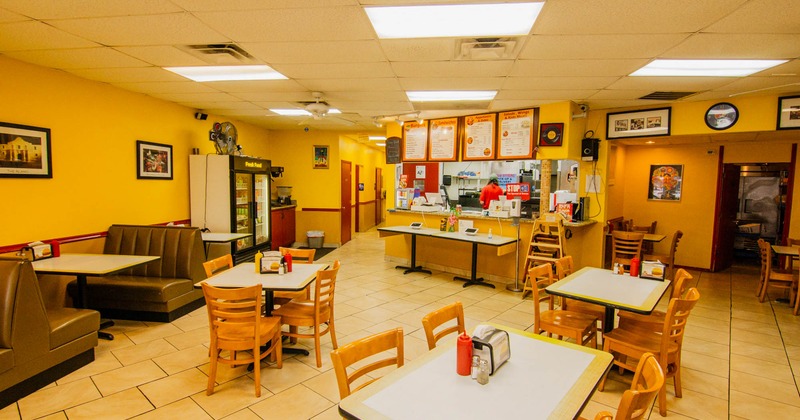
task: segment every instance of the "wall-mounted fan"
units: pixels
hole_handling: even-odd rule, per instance
[[[224,155],[233,155],[240,150],[237,144],[237,131],[234,125],[229,122],[215,122],[211,131],[210,132],[210,140],[214,143],[217,154]]]

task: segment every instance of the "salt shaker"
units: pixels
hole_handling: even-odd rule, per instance
[[[471,374],[471,379],[475,380],[477,377],[479,369],[480,356],[476,355],[474,355],[472,359]]]
[[[488,360],[481,359],[479,365],[478,373],[477,376],[477,380],[479,384],[484,385],[489,382],[489,365]]]

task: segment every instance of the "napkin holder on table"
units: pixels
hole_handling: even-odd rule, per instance
[[[263,254],[261,261],[260,273],[265,274],[273,273],[278,275],[280,267],[284,262],[284,258],[279,251],[268,251]]]
[[[483,360],[488,360],[490,365],[490,375],[493,375],[499,368],[504,363],[510,358],[510,342],[508,332],[488,325],[478,325],[473,332],[473,355],[477,355]]]
[[[665,280],[665,276],[666,272],[664,264],[657,260],[658,261],[642,261],[641,268],[640,277],[648,279],[661,280],[661,281]]]

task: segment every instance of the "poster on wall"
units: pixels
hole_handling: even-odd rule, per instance
[[[681,197],[683,176],[683,165],[650,165],[650,175],[648,193],[648,200],[680,201]]]
[[[50,129],[46,128],[0,122],[0,177],[27,177],[52,178],[52,166]]]
[[[494,139],[495,137],[496,121],[497,113],[491,113],[464,117],[464,135],[462,147],[462,160],[491,160],[495,159]]]
[[[534,148],[536,132],[535,112],[534,109],[521,110],[504,112],[498,113],[498,147],[497,159],[533,159],[535,156]]]
[[[428,120],[421,123],[414,121],[409,121],[404,123],[403,128],[403,161],[425,161],[427,157],[428,135]]]
[[[458,118],[453,118],[439,119],[430,121],[429,147],[429,161],[457,161],[457,138]]]
[[[666,136],[670,135],[670,121],[671,107],[664,108],[612,113],[607,113],[607,139],[639,137]]]

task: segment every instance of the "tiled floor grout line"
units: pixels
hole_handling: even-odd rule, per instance
[[[786,356],[787,362],[789,365],[789,369],[792,374],[792,376],[795,386],[795,388],[798,392],[798,396],[800,396],[800,388],[798,388],[797,376],[794,371],[788,351],[787,346],[788,345],[784,337],[784,332],[781,327],[781,323],[776,313],[774,305],[775,301],[769,298],[769,303],[778,328],[779,335],[781,339],[783,346],[784,353]],[[795,299],[800,298],[800,296],[797,296]]]

